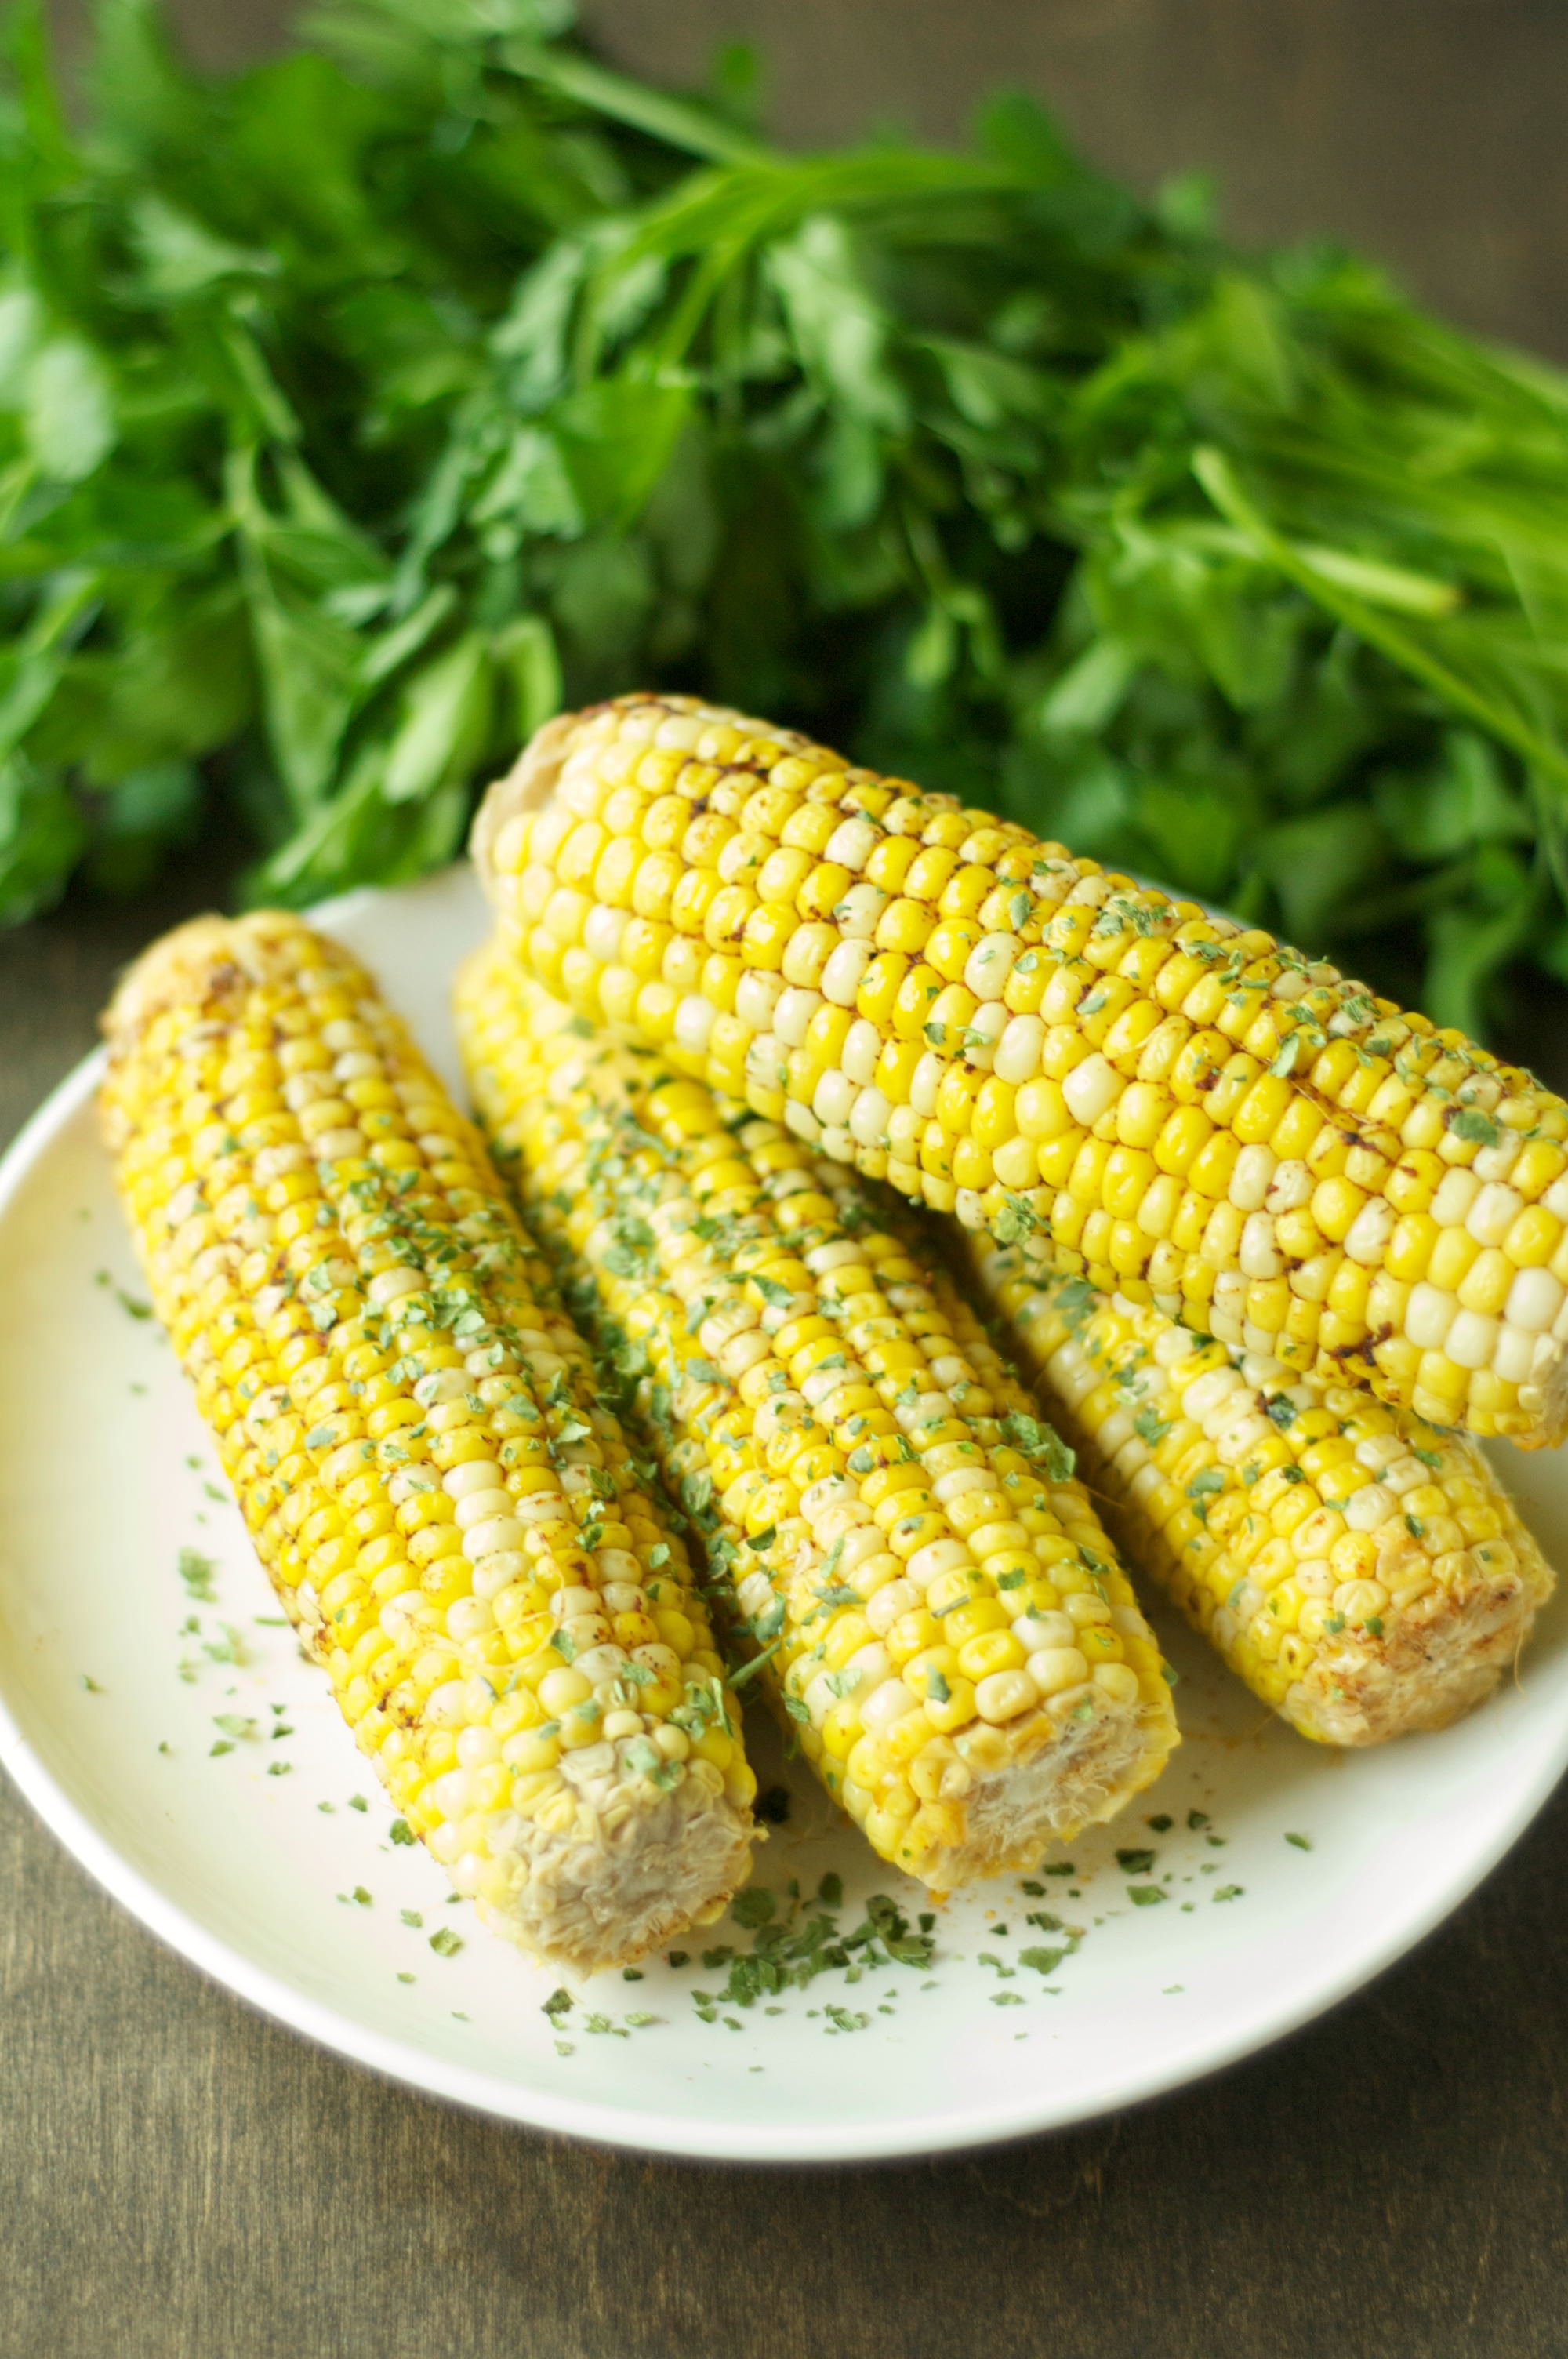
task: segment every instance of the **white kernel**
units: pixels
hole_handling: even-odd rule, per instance
[[[447,1610],[446,1620],[447,1634],[459,1645],[465,1645],[476,1638],[485,1636],[496,1626],[493,1610],[486,1600],[471,1596],[456,1600]]]
[[[774,1592],[767,1574],[759,1569],[744,1573],[736,1582],[736,1596],[744,1615],[753,1621],[765,1611],[773,1602]]]
[[[632,914],[624,909],[596,904],[589,911],[584,929],[583,945],[594,958],[606,964],[616,962],[622,936]]]
[[[1097,1050],[1076,1066],[1062,1084],[1064,1099],[1076,1122],[1087,1129],[1118,1100],[1122,1089],[1122,1082],[1104,1056]]]
[[[833,912],[835,920],[847,939],[871,940],[879,919],[889,900],[889,896],[870,883],[862,881],[849,889]]]
[[[455,1768],[443,1774],[433,1781],[428,1790],[430,1799],[445,1819],[460,1819],[470,1809],[472,1793],[472,1779],[470,1772],[462,1768]]]
[[[1430,1208],[1431,1215],[1440,1228],[1463,1227],[1472,1205],[1481,1191],[1481,1184],[1469,1169],[1456,1166],[1448,1170],[1438,1189]]]
[[[1238,1158],[1228,1190],[1229,1201],[1238,1210],[1249,1212],[1262,1211],[1279,1160],[1266,1145],[1252,1143],[1243,1147]]]
[[[976,1690],[976,1708],[980,1717],[992,1725],[1001,1725],[1034,1708],[1042,1699],[1042,1691],[1027,1669],[1013,1669],[990,1674],[979,1681]]]
[[[860,1713],[862,1725],[868,1734],[880,1734],[916,1707],[916,1701],[899,1678],[888,1678],[862,1701]]]
[[[1532,1365],[1536,1335],[1504,1322],[1500,1329],[1491,1362],[1492,1372],[1502,1381],[1514,1384],[1528,1382]]]
[[[499,1761],[501,1757],[501,1744],[490,1729],[473,1725],[461,1731],[457,1741],[458,1760],[460,1767],[470,1770],[479,1769]]]
[[[1370,1532],[1378,1529],[1394,1515],[1397,1504],[1396,1494],[1375,1481],[1354,1492],[1346,1502],[1342,1511],[1348,1528],[1360,1532]]]
[[[1238,1270],[1221,1270],[1217,1273],[1214,1289],[1206,1321],[1208,1330],[1216,1339],[1235,1349],[1242,1346],[1249,1279]]]
[[[612,1682],[624,1669],[628,1659],[626,1650],[611,1641],[601,1641],[576,1654],[573,1665],[597,1690],[604,1682]]]
[[[1012,1624],[1012,1634],[1031,1655],[1048,1648],[1070,1648],[1076,1646],[1076,1627],[1067,1614],[1056,1611],[1036,1612],[1021,1614]]]
[[[823,1670],[816,1675],[806,1686],[802,1698],[815,1728],[820,1729],[828,1712],[837,1702],[848,1699],[860,1683],[858,1678],[841,1679],[838,1673]]]
[[[1251,1212],[1244,1223],[1238,1249],[1238,1266],[1248,1279],[1266,1280],[1275,1278],[1281,1275],[1283,1265],[1276,1245],[1273,1216],[1262,1211]]]
[[[806,1108],[795,1102],[790,1102],[785,1106],[784,1117],[785,1127],[809,1146],[816,1147],[821,1142],[821,1126],[816,1116]]]
[[[1405,1313],[1405,1337],[1418,1351],[1442,1350],[1459,1307],[1454,1297],[1424,1280],[1413,1285]]]
[[[470,1491],[459,1499],[456,1509],[456,1521],[460,1529],[467,1529],[498,1516],[510,1516],[512,1505],[512,1495],[502,1486]]]
[[[1522,1151],[1523,1142],[1516,1132],[1505,1130],[1495,1146],[1483,1147],[1477,1152],[1472,1168],[1484,1182],[1506,1180]]]
[[[470,1460],[447,1472],[441,1479],[443,1492],[455,1502],[477,1493],[504,1488],[503,1470],[495,1460]]]
[[[1450,1327],[1444,1346],[1447,1355],[1455,1364],[1469,1369],[1479,1369],[1489,1365],[1498,1342],[1499,1322],[1494,1318],[1461,1308]]]
[[[860,1093],[854,1082],[838,1068],[829,1068],[824,1071],[813,1094],[812,1108],[818,1120],[826,1125],[843,1126],[848,1125],[855,1103]]]
[[[1309,1201],[1316,1184],[1311,1169],[1303,1160],[1293,1158],[1279,1162],[1271,1178],[1265,1200],[1265,1209],[1274,1216],[1300,1208]]]
[[[1352,1223],[1344,1241],[1346,1253],[1354,1261],[1364,1267],[1372,1268],[1380,1266],[1398,1219],[1396,1209],[1381,1197],[1371,1197],[1363,1206]]]
[[[1543,1208],[1563,1223],[1568,1223],[1568,1171],[1553,1182],[1541,1199]]]
[[[935,1114],[938,1090],[950,1066],[950,1060],[928,1049],[921,1057],[911,1078],[909,1092],[909,1104],[912,1111],[924,1119],[929,1119]]]
[[[520,1551],[496,1551],[473,1567],[471,1578],[474,1595],[488,1602],[493,1601],[506,1586],[527,1577],[531,1570],[530,1560]]]
[[[823,853],[824,860],[858,874],[865,865],[881,840],[881,831],[870,821],[862,817],[851,817],[841,821],[829,839]]]
[[[690,993],[677,1003],[674,1023],[674,1038],[677,1046],[689,1054],[698,1057],[706,1053],[717,1019],[718,1012],[710,1003],[698,995]]]
[[[843,1069],[853,1080],[863,1087],[872,1083],[882,1044],[881,1037],[875,1025],[863,1017],[857,1018],[847,1036],[839,1057]]]
[[[784,990],[773,1013],[773,1028],[775,1035],[788,1049],[798,1049],[804,1045],[807,1028],[813,1017],[823,1004],[821,994],[797,985]]]
[[[982,1466],[971,1466],[954,1470],[937,1478],[933,1487],[934,1495],[943,1506],[969,1492],[989,1490],[995,1487],[996,1477],[989,1468]]]
[[[841,942],[831,953],[823,971],[821,987],[824,996],[835,1005],[847,1008],[853,1006],[867,968],[873,955],[872,945],[867,940],[852,939]]]
[[[1517,1190],[1498,1180],[1482,1185],[1465,1219],[1465,1230],[1477,1243],[1486,1247],[1499,1246],[1517,1216],[1524,1209],[1524,1200]]]
[[[1022,945],[1015,934],[999,932],[983,936],[969,955],[963,978],[966,988],[980,1002],[1000,1002],[1006,984]]]
[[[999,1078],[1017,1087],[1039,1073],[1046,1027],[1042,1018],[1035,1015],[1018,1015],[1011,1017],[1001,1033],[994,1053],[993,1071]]]
[[[921,1593],[942,1573],[961,1570],[973,1562],[971,1552],[964,1540],[950,1537],[929,1542],[908,1560],[906,1570],[907,1579]]]
[[[525,1527],[514,1515],[494,1516],[464,1531],[462,1540],[463,1553],[471,1560],[477,1560],[499,1550],[511,1550],[523,1548],[525,1537]],[[568,1487],[570,1475],[579,1470],[568,1469]]]
[[[885,1647],[877,1639],[863,1645],[849,1657],[843,1669],[854,1671],[872,1690],[893,1674],[893,1667]]]
[[[918,1607],[922,1601],[922,1591],[913,1578],[892,1580],[878,1591],[866,1606],[866,1619],[879,1637],[884,1636],[901,1615]]]
[[[880,1147],[885,1142],[893,1109],[890,1101],[880,1089],[868,1087],[861,1090],[852,1104],[849,1118],[849,1127],[853,1139],[862,1147]]]
[[[1181,1390],[1183,1414],[1201,1425],[1233,1395],[1244,1389],[1239,1374],[1231,1366],[1226,1365],[1205,1372]]]
[[[801,1513],[814,1529],[830,1511],[860,1506],[859,1487],[847,1475],[829,1473],[807,1487],[801,1498]]]
[[[1563,1286],[1547,1268],[1537,1267],[1519,1270],[1512,1282],[1503,1314],[1509,1325],[1532,1335],[1549,1331],[1563,1307],[1565,1298]]]
[[[966,1062],[977,1071],[993,1071],[996,1047],[1009,1022],[1008,1011],[1001,1001],[987,1001],[979,1006],[963,1037],[963,1054]]]
[[[786,990],[778,974],[748,968],[742,974],[736,989],[735,1013],[741,1021],[758,1034],[773,1031],[774,1012]]]
[[[1047,1698],[1083,1682],[1089,1677],[1087,1658],[1075,1645],[1039,1648],[1028,1657],[1027,1669],[1041,1695]]]

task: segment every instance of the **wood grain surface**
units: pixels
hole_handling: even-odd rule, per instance
[[[1369,1990],[1281,2047],[1201,2087],[1087,2128],[956,2160],[849,2171],[719,2169],[618,2157],[465,2114],[323,2054],[210,1984],[101,1896],[0,1777],[0,2359],[1557,2359],[1568,2345],[1568,1907],[1563,1887],[1568,1790],[1461,1914]],[[155,929],[212,897],[211,871],[175,878],[156,907],[115,912],[89,905],[0,940],[0,1136],[9,1134],[86,1048],[114,970]]]

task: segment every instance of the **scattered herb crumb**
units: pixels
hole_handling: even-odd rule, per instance
[[[216,1561],[188,1546],[179,1550],[177,1561],[179,1577],[189,1595],[197,1603],[212,1604],[217,1603],[215,1582]]]

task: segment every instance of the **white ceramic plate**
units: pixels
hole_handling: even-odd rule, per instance
[[[1568,1764],[1568,1653],[1563,1610],[1551,1610],[1514,1685],[1457,1729],[1356,1757],[1313,1748],[1271,1720],[1180,1625],[1162,1616],[1185,1741],[1167,1776],[1126,1821],[1073,1849],[1074,1874],[1004,1879],[937,1912],[930,1968],[827,1969],[806,1987],[702,2013],[693,1992],[720,1993],[729,1969],[700,1963],[702,1947],[750,1948],[754,1934],[724,1925],[689,1941],[690,1965],[594,1978],[564,2017],[542,2012],[555,1981],[482,1932],[424,1851],[391,1840],[392,1812],[314,1670],[297,1657],[164,1341],[136,1306],[141,1287],[94,1135],[92,1060],[50,1098],[0,1169],[0,1759],[82,1864],[154,1931],[253,2003],[343,2053],[429,2091],[533,2125],[651,2150],[757,2160],[851,2159],[945,2149],[1064,2125],[1173,2087],[1268,2043],[1349,1993],[1439,1922],[1506,1852]],[[336,903],[324,921],[367,957],[454,1080],[445,996],[453,961],[481,929],[477,891],[457,872],[410,890]],[[853,1931],[868,1896],[884,1892],[914,1920],[925,1897],[881,1866],[754,1714],[752,1739],[761,1774],[792,1797],[757,1875],[781,1898],[841,1878],[840,1930]],[[1568,1535],[1568,1462],[1509,1456],[1508,1467],[1551,1554]],[[1064,1946],[1032,1913],[1083,1929],[1083,1940],[1048,1972],[1019,1957]],[[1152,1851],[1152,1863],[1118,1864],[1117,1849]]]

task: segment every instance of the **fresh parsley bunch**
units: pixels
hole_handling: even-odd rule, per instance
[[[1075,158],[1030,102],[993,105],[967,156],[885,145],[795,158],[765,148],[727,96],[688,101],[611,75],[571,42],[565,0],[334,0],[292,56],[230,78],[198,77],[172,58],[151,0],[99,0],[82,129],[67,123],[34,0],[9,0],[0,82],[0,912],[43,908],[76,876],[130,891],[204,821],[241,827],[260,848],[247,890],[285,902],[416,875],[457,850],[475,787],[553,707],[642,682],[690,686],[791,721],[1347,958],[1444,1019],[1483,1029],[1502,977],[1527,962],[1568,980],[1568,383],[1544,366],[1484,348],[1412,311],[1366,266],[1324,251],[1241,260],[1217,242],[1195,183],[1145,205]]]

